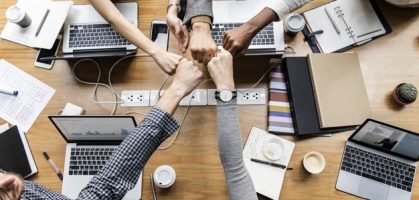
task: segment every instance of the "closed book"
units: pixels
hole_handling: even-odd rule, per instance
[[[371,116],[371,111],[367,94],[357,54],[353,53],[347,53],[335,54],[311,54],[308,56],[310,73],[314,90],[314,94],[320,126],[322,128],[360,125],[364,121]]]
[[[351,130],[355,127],[346,127],[330,128],[323,129],[320,127],[316,104],[313,89],[310,72],[308,64],[307,57],[288,57],[284,59],[284,72],[288,94],[288,98],[295,132],[297,135],[318,134],[325,134]]]
[[[25,178],[33,175],[37,173],[38,171],[26,138],[25,133],[18,130],[17,126],[13,126],[13,127],[0,134],[0,168],[8,172],[12,172],[20,175]]]

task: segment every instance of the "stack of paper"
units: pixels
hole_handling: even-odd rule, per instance
[[[54,94],[55,90],[44,83],[35,78],[16,67],[4,60],[0,60],[0,85],[17,90],[20,93],[16,96],[0,93],[0,117],[12,124],[17,125],[25,132],[28,132],[32,125]]]

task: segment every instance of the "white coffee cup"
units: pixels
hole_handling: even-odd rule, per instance
[[[308,153],[304,156],[303,163],[303,165],[306,171],[312,174],[318,174],[320,173],[325,169],[326,163],[324,156],[318,152],[313,151]]]
[[[294,36],[304,28],[305,24],[305,22],[304,17],[299,14],[293,14],[287,16],[284,21],[284,30],[288,35],[293,36]]]
[[[15,5],[14,5],[10,7],[9,7],[6,12],[6,17],[9,22],[14,23],[18,25],[23,28],[30,26],[32,21],[30,16],[22,9]]]
[[[159,166],[154,172],[153,176],[154,182],[158,187],[163,188],[167,188],[171,187],[174,183],[176,179],[176,175],[175,171],[171,166],[167,165],[161,165],[163,166]]]

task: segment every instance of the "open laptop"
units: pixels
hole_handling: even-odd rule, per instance
[[[130,116],[48,116],[51,121],[66,141],[67,142],[64,169],[64,175],[62,189],[62,194],[71,199],[76,199],[80,192],[100,169],[104,166],[118,146],[129,133],[136,127],[136,123],[134,117]],[[127,193],[123,199],[141,199],[142,172],[135,187]]]
[[[419,159],[419,134],[370,119],[368,119],[351,135],[346,144],[339,174],[336,186],[337,189],[363,198],[375,200],[407,200],[411,198],[416,168],[416,163]]]
[[[89,5],[73,5],[70,10],[64,25],[63,50],[63,54],[57,56],[41,58],[42,60],[49,59],[72,59],[102,57],[120,57],[135,54],[137,47],[129,42],[113,29],[107,21],[103,19],[93,6]],[[115,3],[117,9],[122,13],[125,18],[137,27],[138,27],[138,3]]]
[[[218,47],[222,47],[224,32],[226,31],[238,27],[259,13],[266,5],[267,0],[248,0],[244,1],[213,1],[213,14],[214,18],[212,30],[212,36]],[[283,54],[285,49],[284,38],[283,22],[273,22],[260,31],[252,40],[248,48],[245,52],[245,55],[276,55]]]

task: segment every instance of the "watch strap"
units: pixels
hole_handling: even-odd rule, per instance
[[[209,16],[201,15],[200,16],[196,16],[191,19],[191,27],[192,27],[194,23],[200,22],[203,23],[207,23],[210,27],[211,31],[212,29],[212,25],[211,18]]]

